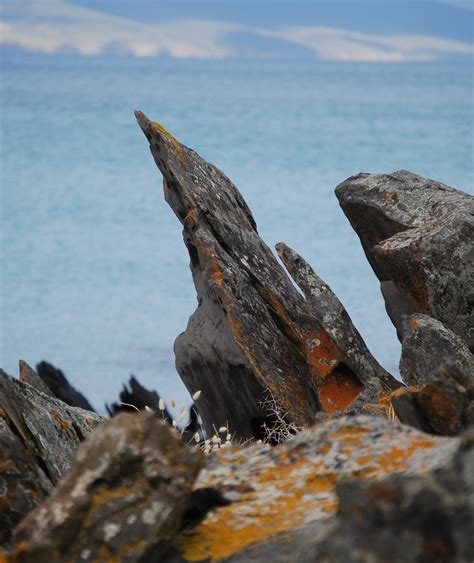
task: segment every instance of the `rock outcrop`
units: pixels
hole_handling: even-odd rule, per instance
[[[201,452],[186,447],[175,432],[154,413],[121,413],[105,423],[79,448],[73,466],[46,502],[29,514],[16,530],[14,537],[14,560],[21,562],[49,563],[53,561],[87,561],[91,562],[116,561],[141,562],[162,561],[172,539],[179,529],[191,492],[191,488],[201,464]]]
[[[389,174],[359,174],[348,179],[337,187],[336,194],[342,208],[358,235],[368,259],[380,281],[388,313],[397,328],[398,334],[402,334],[401,317],[406,314],[419,313],[428,315],[438,320],[465,341],[470,349],[474,353],[474,261],[474,198],[465,193],[406,171],[400,171]]]
[[[309,425],[319,411],[342,412],[364,391],[364,381],[372,376],[374,365],[370,365],[370,373],[359,374],[346,364],[344,352],[314,315],[311,308],[295,288],[269,248],[259,237],[254,219],[240,192],[222,172],[180,143],[160,125],[149,120],[140,112],[135,112],[138,122],[149,142],[152,154],[163,175],[165,198],[183,225],[183,235],[190,257],[192,274],[198,297],[198,308],[190,319],[186,330],[175,342],[176,367],[189,392],[203,391],[198,408],[206,430],[211,435],[214,429],[226,424],[239,438],[261,437],[263,426],[275,423],[272,409],[267,407],[269,397],[276,402],[290,422],[300,426]],[[398,384],[385,372],[381,378],[372,380],[380,392],[394,388]]]
[[[35,506],[44,499],[71,464],[75,451],[80,443],[103,419],[96,414],[76,408],[70,407],[61,401],[43,393],[25,382],[12,378],[0,369],[0,472],[1,544],[7,542],[14,525]]]

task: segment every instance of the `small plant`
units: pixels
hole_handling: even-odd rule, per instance
[[[278,403],[270,389],[267,389],[266,394],[266,398],[259,403],[263,410],[269,413],[269,419],[271,419],[271,424],[263,423],[263,429],[264,437],[262,441],[265,444],[273,445],[282,443],[297,433],[301,432],[302,428],[298,426],[294,423],[289,421],[288,414],[283,408],[280,403]]]

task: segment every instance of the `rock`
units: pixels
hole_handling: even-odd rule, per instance
[[[425,380],[425,383],[418,388],[411,387],[392,394],[391,402],[397,415],[401,421],[428,432],[443,435],[457,435],[474,425],[474,379],[471,372],[466,372],[457,364],[448,364],[434,370]]]
[[[28,384],[7,375],[4,371],[0,369],[0,416],[26,449],[32,461],[36,465],[42,469],[52,484],[56,484],[62,475],[70,466],[72,458],[80,442],[98,425],[102,422],[103,418],[91,412],[69,406],[59,400],[44,394]]]
[[[441,322],[426,315],[417,314],[409,317],[405,317],[403,323],[403,332],[402,351],[400,363],[400,372],[404,381],[409,385],[417,385],[425,383],[434,372],[442,365],[446,363],[459,365],[460,369],[470,375],[474,385],[474,357],[463,340],[444,326]]]
[[[0,412],[0,547],[8,545],[11,533],[14,528],[25,515],[47,497],[53,487],[50,481],[19,439],[10,428]]]
[[[54,394],[39,376],[27,363],[22,360],[19,360],[19,374],[20,380],[25,382],[34,387],[38,390],[47,395],[56,398]]]
[[[474,552],[474,536],[471,531],[474,520],[474,433],[470,432],[463,440],[452,461],[445,467],[441,467],[427,475],[410,476],[399,474],[378,482],[363,480],[343,482],[337,485],[339,501],[338,519],[332,529],[313,552],[313,561],[330,561],[336,563],[348,563],[358,561],[369,561],[375,563],[416,563],[423,561],[434,563],[471,563]]]
[[[191,492],[191,488],[201,464],[201,452],[186,447],[175,432],[155,414],[148,413],[122,413],[104,423],[78,450],[74,464],[45,503],[29,514],[14,532],[14,557],[20,562],[48,563],[52,561],[119,561],[136,562],[162,561],[171,540],[179,529]]]
[[[474,197],[439,183],[405,171],[399,171],[391,174],[359,174],[348,179],[336,188],[336,194],[343,210],[359,236],[366,255],[382,285],[386,306],[399,334],[403,331],[400,324],[401,315],[413,312],[428,315],[438,320],[465,341],[470,349],[474,353],[474,321],[472,291],[474,284],[473,260],[474,256]]]
[[[172,417],[166,408],[162,412],[159,408],[160,396],[156,391],[151,391],[142,386],[132,374],[129,381],[129,389],[125,384],[119,395],[120,399],[119,403],[112,403],[110,406],[106,404],[106,409],[109,415],[113,416],[123,411],[143,411],[147,408],[155,412],[162,414],[163,419],[169,423],[172,423]]]
[[[276,248],[279,256],[290,274],[303,293],[313,315],[330,336],[338,348],[341,359],[339,367],[348,366],[362,384],[371,384],[380,391],[382,390],[389,391],[397,388],[401,385],[374,359],[343,305],[325,282],[320,278],[303,258],[283,243],[277,243]]]
[[[64,375],[62,371],[56,368],[47,362],[43,361],[36,366],[38,374],[49,389],[53,392],[54,396],[69,405],[75,407],[90,411],[95,412],[91,405],[84,396],[73,387],[70,384]]]
[[[205,464],[194,486],[198,489],[213,486],[232,504],[218,507],[192,528],[184,531],[174,542],[174,551],[165,559],[166,563],[188,561],[268,561],[283,562],[327,561],[315,557],[315,550],[336,523],[336,511],[338,504],[335,486],[349,479],[363,478],[375,483],[396,472],[414,475],[423,475],[450,462],[459,446],[459,439],[430,436],[400,424],[377,417],[358,416],[333,419],[305,430],[276,447],[254,445],[246,448],[227,447],[205,458]]]
[[[190,257],[192,274],[198,297],[198,307],[190,319],[186,330],[175,342],[176,367],[189,392],[203,391],[197,406],[206,431],[212,436],[215,427],[228,426],[232,434],[243,440],[262,437],[264,425],[271,426],[277,422],[272,408],[268,408],[269,397],[274,401],[290,423],[300,426],[310,425],[319,411],[340,412],[355,400],[364,387],[349,367],[343,364],[337,345],[313,315],[308,304],[297,291],[271,251],[259,236],[254,219],[240,192],[222,172],[180,143],[160,125],[151,121],[140,112],[136,112],[137,120],[149,142],[152,154],[164,177],[165,198],[183,225],[183,235]]]

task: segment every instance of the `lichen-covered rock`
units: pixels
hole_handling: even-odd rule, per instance
[[[59,400],[42,393],[27,383],[13,378],[0,369],[0,416],[14,433],[19,438],[31,457],[44,471],[52,483],[56,484],[62,475],[70,466],[72,458],[79,444],[95,427],[105,419],[94,413],[77,408],[71,407]]]
[[[39,376],[25,361],[19,359],[19,376],[20,380],[30,385],[45,394],[52,397],[57,398],[42,379]]]
[[[391,402],[397,415],[401,421],[427,432],[443,435],[457,435],[474,425],[474,379],[471,372],[464,371],[458,363],[452,364],[448,363],[433,370],[420,387],[409,387],[391,394]]]
[[[110,561],[137,562],[162,561],[170,541],[178,530],[191,492],[191,488],[201,463],[201,453],[183,444],[175,432],[154,413],[122,413],[107,421],[79,448],[74,464],[45,503],[30,513],[14,532],[14,559],[19,562],[35,563],[68,562],[98,562]]]
[[[460,369],[471,376],[474,385],[474,357],[467,345],[463,340],[446,327],[439,321],[428,316],[420,314],[416,314],[403,319],[403,332],[402,351],[400,363],[400,372],[404,381],[409,385],[419,385],[425,383],[434,372],[438,370],[440,366],[446,363],[459,365]]]
[[[232,503],[214,510],[196,526],[185,531],[175,543],[175,552],[165,561],[295,561],[314,561],[314,550],[309,550],[313,559],[296,558],[295,553],[302,553],[314,544],[320,530],[329,525],[337,510],[336,484],[348,479],[361,478],[377,481],[394,473],[423,474],[450,461],[459,443],[458,438],[442,438],[421,433],[409,427],[377,417],[359,416],[336,418],[306,430],[279,446],[273,448],[255,445],[247,448],[228,448],[208,457],[194,488],[215,487]],[[279,554],[278,547],[285,546]]]
[[[47,497],[53,487],[51,482],[26,449],[21,441],[11,430],[4,419],[0,415],[0,546],[6,546],[9,542],[11,533],[14,528],[25,515]]]
[[[338,298],[324,281],[318,276],[307,262],[293,250],[283,243],[278,243],[276,247],[278,254],[290,274],[303,293],[312,313],[331,337],[338,348],[341,358],[340,366],[348,366],[362,384],[371,385],[379,391],[395,389],[401,385],[374,359],[361,336],[353,324],[351,318]]]
[[[473,310],[474,264],[474,197],[439,183],[405,171],[399,171],[391,174],[359,174],[348,179],[336,188],[336,194],[343,210],[359,236],[367,257],[381,283],[387,309],[400,335],[402,315],[416,312],[435,317],[467,343],[474,353],[474,315]]]
[[[474,555],[474,433],[470,432],[463,440],[450,463],[426,475],[408,476],[399,474],[377,482],[361,480],[342,482],[337,487],[339,502],[338,518],[324,540],[315,546],[311,560],[338,563],[357,563],[365,560],[374,563],[417,563],[421,562],[440,563],[471,563]]]
[[[176,367],[189,392],[203,391],[198,406],[206,431],[212,435],[214,427],[225,425],[240,438],[261,437],[263,424],[271,425],[274,420],[271,409],[265,407],[269,394],[276,401],[291,422],[301,426],[313,423],[315,414],[322,410],[343,411],[363,389],[363,385],[349,367],[343,364],[343,357],[335,342],[316,318],[271,251],[259,236],[254,219],[240,192],[222,172],[180,143],[159,124],[151,121],[142,112],[136,112],[137,120],[149,142],[152,154],[164,177],[165,198],[183,225],[184,240],[190,256],[192,274],[198,297],[198,307],[190,319],[186,330],[175,342]]]

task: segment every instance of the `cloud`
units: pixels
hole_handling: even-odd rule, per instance
[[[88,56],[97,55],[111,50],[129,53],[137,57],[157,56],[165,53],[174,58],[207,59],[221,59],[239,56],[238,47],[230,47],[223,42],[234,32],[238,31],[287,42],[304,47],[320,59],[339,61],[405,62],[412,61],[430,61],[453,55],[472,55],[474,51],[472,44],[422,35],[382,35],[362,33],[335,28],[316,26],[294,26],[283,28],[270,28],[254,27],[221,21],[199,20],[179,20],[167,22],[144,23],[68,3],[64,0],[4,0],[3,13],[5,17],[0,23],[0,43],[17,46],[30,51],[49,53],[72,51]]]

